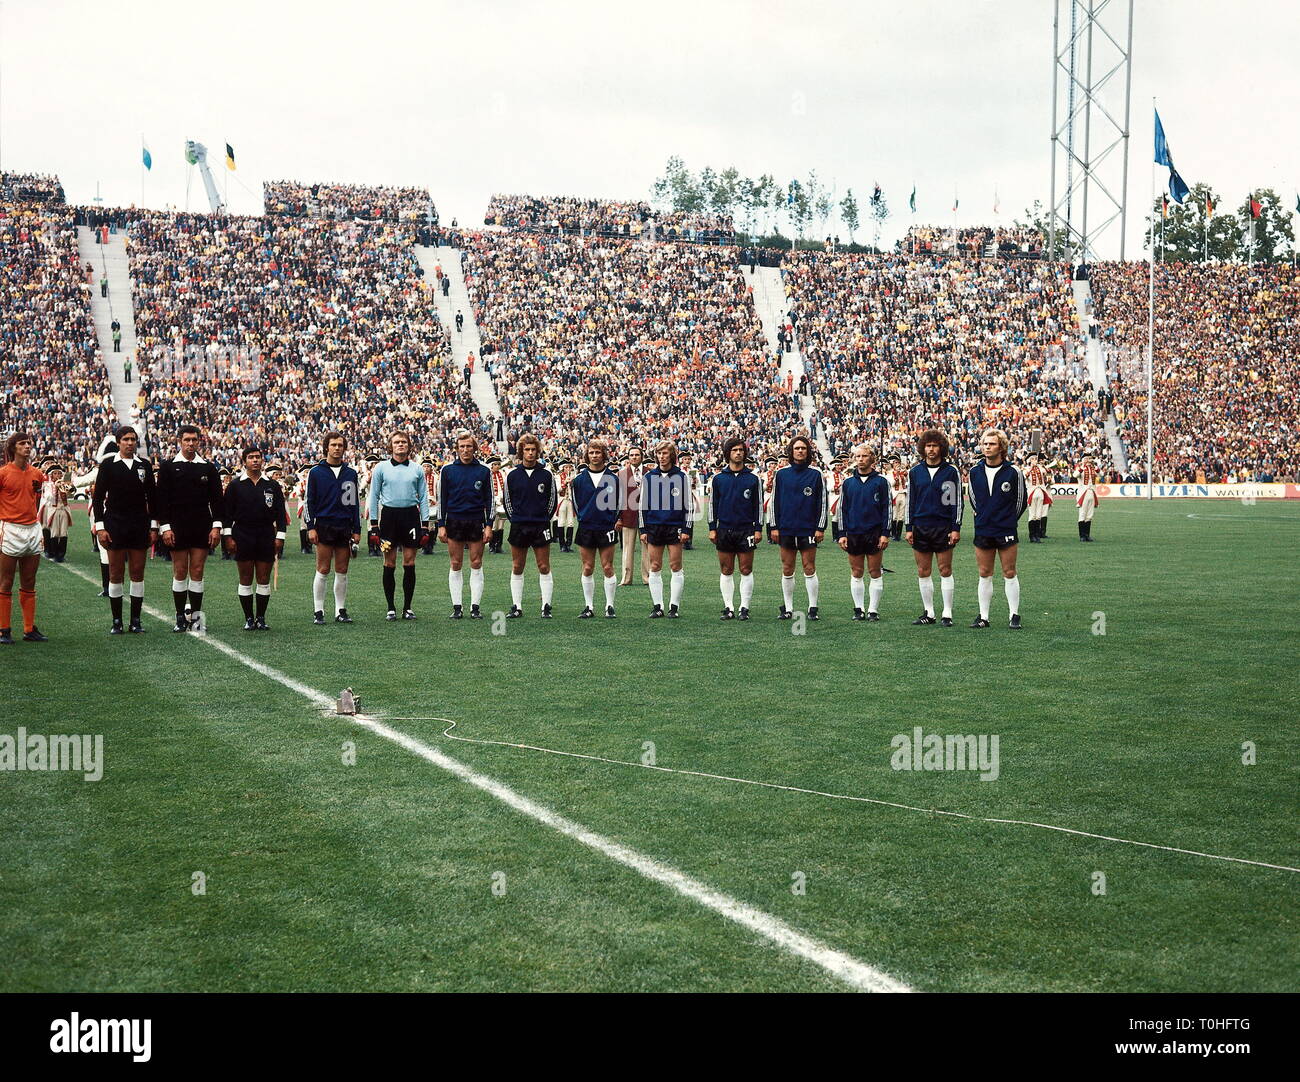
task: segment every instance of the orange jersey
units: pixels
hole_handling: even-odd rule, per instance
[[[32,525],[38,521],[38,502],[42,487],[48,479],[41,471],[33,467],[21,471],[13,462],[0,467],[0,520],[21,525]]]

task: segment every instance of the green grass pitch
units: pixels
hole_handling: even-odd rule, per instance
[[[704,882],[919,990],[1295,991],[1299,874],[1022,826],[999,824],[444,738],[442,718],[456,719],[459,734],[638,762],[650,741],[660,765],[992,818],[1023,820],[1274,864],[1300,866],[1296,827],[1300,507],[1273,502],[1104,501],[1089,546],[1076,541],[1072,506],[1057,508],[1047,545],[1021,545],[1024,632],[1009,632],[999,584],[989,632],[971,632],[977,576],[968,542],[957,553],[957,628],[911,627],[920,604],[910,551],[892,547],[880,624],[851,623],[845,556],[829,546],[820,553],[823,619],[800,635],[774,618],[780,588],[774,548],[760,549],[754,621],[720,623],[716,557],[706,545],[687,555],[683,619],[649,622],[645,587],[621,589],[618,621],[579,621],[578,557],[555,554],[557,619],[539,621],[535,571],[528,570],[527,617],[494,634],[492,622],[447,621],[446,551],[419,559],[418,623],[385,623],[378,560],[356,560],[351,577],[352,626],[310,626],[310,562],[290,543],[264,635],[241,632],[232,563],[211,562],[206,580],[211,636],[331,696],[347,685],[396,727],[568,818]],[[38,578],[44,646],[17,644],[0,654],[9,710],[1,733],[103,733],[106,773],[96,784],[67,773],[0,773],[0,938],[7,945],[0,990],[839,990],[845,987],[816,965],[543,825],[390,742],[319,710],[288,688],[153,619],[147,637],[108,638],[108,614],[80,516],[70,560],[97,584],[46,562]],[[1000,776],[891,770],[891,739],[919,725],[928,733],[999,735]],[[487,555],[487,613],[508,607],[508,557]],[[168,565],[150,562],[146,603],[169,611]]]

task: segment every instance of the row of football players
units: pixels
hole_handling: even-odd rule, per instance
[[[1051,473],[1035,454],[1028,457],[1025,472],[1029,496],[1029,541],[1034,542],[1045,540],[1048,514],[1052,501],[1048,489]],[[554,541],[562,552],[572,552],[576,528],[576,514],[570,491],[575,471],[571,462],[559,459],[552,469],[559,495],[552,526]],[[485,459],[491,473],[493,522],[487,551],[501,553],[508,518],[504,498],[506,472],[498,455]],[[908,472],[900,457],[893,454],[880,463],[882,473],[889,479],[893,493],[893,540],[899,540],[907,516]],[[1096,504],[1095,486],[1100,475],[1092,458],[1085,458],[1080,469],[1079,540],[1091,541],[1091,523]],[[708,503],[712,477],[694,466],[691,455],[682,453],[678,462],[691,488],[694,516],[687,529],[691,539]],[[762,474],[762,522],[771,544],[771,509],[776,473],[790,463],[787,455],[766,458]],[[853,456],[842,455],[832,460],[825,474],[830,495],[830,513],[833,518],[844,479],[856,469]],[[299,540],[303,554],[312,554],[304,518],[306,485],[311,466],[301,469],[293,493],[298,506]],[[634,509],[620,517],[620,526],[628,531],[621,585],[630,585],[636,521]],[[371,453],[357,467],[362,504],[366,503],[371,479],[381,459]],[[650,468],[640,447],[630,447],[619,470],[638,476]],[[421,464],[430,496],[430,516],[436,518],[436,463],[426,458]],[[274,479],[280,480],[279,467],[271,467],[267,470]],[[369,543],[369,555],[380,556],[379,546]],[[432,552],[432,531],[423,552]]]
[[[131,627],[139,631],[145,554],[156,530],[172,553],[176,630],[202,629],[203,563],[219,537],[239,563],[240,596],[249,630],[263,629],[276,559],[282,550],[288,519],[282,486],[264,475],[260,449],[244,448],[243,469],[223,493],[216,470],[198,454],[200,432],[187,425],[176,457],[160,466],[156,487],[151,464],[135,455],[135,432],[121,429],[118,451],[104,459],[94,486],[92,510],[106,565],[114,634],[121,633],[124,579],[130,575]],[[929,429],[917,438],[921,461],[909,471],[907,511],[901,532],[914,552],[924,610],[914,623],[952,625],[952,553],[959,541],[967,494],[972,505],[979,580],[979,615],[972,627],[988,627],[995,561],[1001,564],[1012,627],[1019,627],[1018,522],[1029,502],[1024,475],[1006,459],[1006,437],[989,429],[980,440],[984,458],[963,476],[949,460],[947,437]],[[371,540],[384,554],[383,582],[389,619],[414,619],[415,556],[431,523],[449,550],[452,619],[464,617],[464,561],[470,560],[470,618],[482,618],[483,551],[493,537],[493,471],[478,459],[476,440],[465,431],[456,438],[457,458],[436,473],[433,494],[404,432],[392,435],[389,460],[375,464],[366,495]],[[892,537],[895,494],[867,445],[856,448],[853,472],[843,479],[833,515],[826,477],[812,465],[812,444],[798,436],[786,448],[790,463],[775,473],[767,516],[782,557],[782,619],[793,619],[796,562],[802,567],[809,619],[819,619],[818,549],[828,529],[849,560],[854,619],[877,620],[883,588],[881,558]],[[694,517],[695,494],[670,442],[655,447],[655,465],[645,472],[611,469],[605,441],[593,440],[566,494],[574,506],[584,602],[581,618],[595,616],[595,565],[603,571],[606,618],[615,615],[614,550],[623,516],[635,508],[636,530],[647,552],[652,618],[679,616],[683,587],[682,548]],[[346,624],[349,560],[362,534],[360,477],[346,462],[347,444],[343,434],[329,431],[322,439],[323,460],[309,471],[303,491],[303,516],[316,559],[312,619],[322,625],[331,570],[335,621]],[[726,467],[708,482],[709,537],[718,551],[724,619],[749,619],[753,590],[753,554],[763,534],[765,487],[748,466],[749,448],[738,437],[723,445]],[[519,464],[505,475],[502,500],[510,524],[512,619],[523,613],[524,569],[531,550],[538,573],[543,618],[553,615],[550,549],[560,489],[535,436],[518,440]],[[397,551],[403,555],[403,602],[400,618],[395,601]],[[939,563],[941,615],[936,615],[933,563]],[[666,555],[670,574],[666,611],[662,568]],[[738,564],[740,605],[734,605]]]

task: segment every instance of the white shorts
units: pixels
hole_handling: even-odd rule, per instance
[[[6,556],[18,558],[40,554],[42,550],[42,528],[39,523],[29,524],[20,524],[9,522],[0,522],[0,551]]]

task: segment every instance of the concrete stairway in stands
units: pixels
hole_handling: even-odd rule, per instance
[[[416,246],[415,251],[418,262],[425,272],[425,280],[432,284],[439,318],[446,329],[452,345],[452,353],[458,374],[462,371],[471,352],[476,359],[470,382],[470,391],[479,412],[485,419],[501,417],[501,408],[490,377],[482,360],[480,334],[464,282],[460,249],[446,245],[432,246]],[[435,272],[439,267],[450,283],[448,296],[444,296]],[[455,316],[459,311],[464,317],[461,332],[456,330]]]
[[[742,273],[747,284],[752,288],[755,307],[771,352],[778,355],[778,331],[785,321],[790,307],[779,267],[756,267],[752,275],[747,265],[742,267]],[[797,390],[805,373],[803,359],[798,347],[798,336],[796,327],[793,348],[780,355],[779,382],[784,386],[789,377]],[[800,401],[800,412],[803,423],[810,428],[815,409],[813,394],[804,394]],[[815,441],[823,462],[829,462],[830,450],[823,432],[818,432]]]
[[[132,298],[132,284],[130,276],[125,232],[108,233],[107,243],[101,243],[100,231],[82,226],[77,229],[79,252],[83,266],[88,263],[94,267],[91,295],[91,310],[99,346],[109,376],[115,413],[119,424],[134,424],[133,413],[140,376],[136,355],[136,342]],[[114,353],[111,326],[115,316],[121,326],[121,352]],[[129,357],[133,362],[132,384],[125,381],[124,363]],[[100,280],[106,273],[109,286],[108,297],[101,296]],[[142,447],[147,441],[147,434],[142,433]]]
[[[1094,336],[1091,332],[1094,325],[1100,332],[1100,326],[1092,309],[1090,281],[1075,279],[1072,284],[1080,331],[1084,338],[1090,382],[1095,390],[1108,386],[1108,376],[1104,349],[1099,334]],[[1117,419],[1113,410],[1104,418],[1104,426],[1113,462],[1119,470],[1126,471],[1128,467],[1128,458],[1122,439],[1119,434]]]

